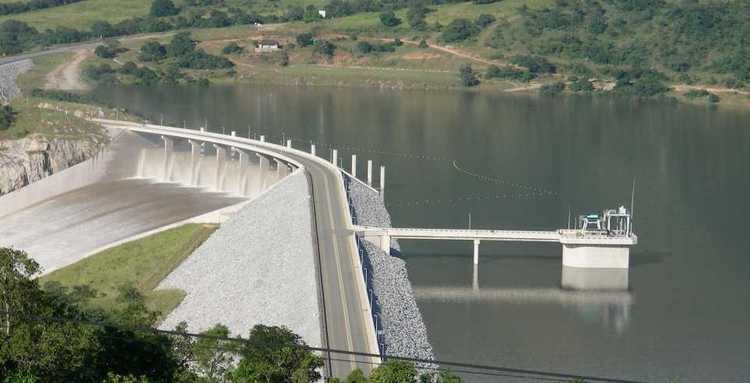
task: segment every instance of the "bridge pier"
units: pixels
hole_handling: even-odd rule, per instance
[[[564,267],[570,267],[594,269],[629,269],[629,254],[630,246],[618,245],[598,245],[567,243],[562,239],[563,255],[562,263]]]
[[[215,187],[217,191],[221,191],[223,188],[224,177],[224,173],[226,162],[226,148],[217,144],[213,144],[216,151],[216,168]]]
[[[356,178],[357,166],[356,167],[357,161],[357,156],[356,154],[352,154],[351,165],[351,171],[352,177]]]
[[[367,163],[367,184],[370,186],[372,186],[372,160],[368,160]]]
[[[202,143],[197,142],[189,139],[188,141],[191,146],[191,153],[190,174],[189,185],[194,186],[199,182],[199,175],[200,163],[202,148]]]
[[[386,253],[386,255],[390,255],[391,242],[391,238],[387,235],[384,235],[380,237],[380,249]]]
[[[266,172],[270,167],[270,163],[266,156],[256,153],[259,159],[259,171],[258,188],[257,192],[260,193],[264,191],[266,187],[266,178],[267,180]]]
[[[310,153],[312,156],[316,156],[316,148],[315,144],[311,144],[310,149]]]
[[[166,182],[170,182],[172,177],[173,162],[174,154],[174,141],[171,137],[161,136],[161,138],[164,142],[164,147],[163,174],[163,180]]]
[[[332,157],[331,161],[334,166],[337,166],[338,153],[337,149],[332,149]]]
[[[476,239],[474,240],[473,241],[473,264],[478,266],[479,262],[479,246],[481,241]]]
[[[380,166],[380,192],[381,194],[384,193],[385,183],[385,166]]]
[[[232,150],[233,152],[238,153],[239,159],[239,178],[238,193],[241,195],[246,196],[248,191],[247,190],[247,179],[248,181],[247,173],[248,169],[249,157],[248,153],[242,150],[233,147]]]

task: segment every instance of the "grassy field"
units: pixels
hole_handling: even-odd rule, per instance
[[[29,94],[30,91],[35,88],[43,88],[46,81],[46,75],[55,68],[69,59],[74,55],[72,52],[66,52],[64,53],[60,53],[38,56],[32,59],[34,65],[32,69],[18,76],[16,83],[24,94]]]
[[[35,98],[20,97],[14,100],[11,105],[17,113],[16,120],[8,130],[0,131],[0,139],[6,139],[21,138],[29,134],[39,134],[48,137],[92,140],[94,144],[105,144],[108,140],[108,136],[100,126],[75,116],[71,113],[38,107],[42,103],[54,104],[56,108],[68,110],[72,112],[78,110],[82,111],[93,107],[81,105],[61,103]]]
[[[106,21],[114,23],[137,16],[144,16],[148,14],[150,8],[151,0],[88,0],[66,5],[13,15],[0,16],[0,22],[10,19],[20,20],[28,23],[39,30],[58,27],[87,28],[96,21]]]
[[[116,302],[118,287],[124,284],[132,284],[144,294],[148,308],[160,312],[162,317],[170,312],[181,302],[186,294],[180,290],[154,290],[158,284],[202,243],[206,240],[215,229],[215,226],[196,224],[188,224],[114,247],[91,256],[43,277],[40,282],[58,282],[64,286],[88,285],[98,292],[98,296],[88,303],[106,311],[118,308]]]

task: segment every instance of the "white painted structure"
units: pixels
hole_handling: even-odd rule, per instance
[[[391,239],[448,240],[455,240],[472,241],[474,250],[473,255],[473,264],[479,264],[479,246],[482,241],[531,242],[542,242],[561,243],[563,247],[563,266],[585,268],[602,268],[625,269],[629,268],[629,248],[637,244],[637,236],[631,232],[629,236],[610,236],[590,233],[580,230],[537,231],[505,230],[440,229],[414,228],[385,228],[356,226],[355,230],[369,240],[380,245],[383,251],[390,252]]]

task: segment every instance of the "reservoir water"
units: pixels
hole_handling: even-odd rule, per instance
[[[750,381],[750,242],[745,238],[750,210],[750,112],[717,110],[662,101],[640,101],[603,97],[544,97],[454,92],[406,92],[360,89],[259,87],[236,85],[205,88],[99,88],[94,91],[96,97],[165,123],[195,128],[207,122],[210,130],[248,136],[264,135],[270,140],[292,139],[296,148],[317,144],[319,154],[328,156],[328,145],[338,148],[345,168],[350,168],[350,154],[357,153],[360,175],[368,158],[386,167],[386,201],[395,226],[531,229],[565,228],[569,216],[629,204],[635,178],[635,227],[640,243],[632,252],[627,291],[578,293],[561,288],[560,245],[506,244],[481,244],[479,268],[473,269],[471,242],[401,242],[403,255],[437,357],[443,360],[658,382],[743,382]],[[468,381],[502,381],[508,377],[469,375]]]

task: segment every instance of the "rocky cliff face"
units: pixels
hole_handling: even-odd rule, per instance
[[[94,140],[78,140],[62,138],[50,138],[39,135],[31,135],[19,140],[0,140],[0,195],[8,193],[81,162],[93,156],[101,149],[102,145]]]

